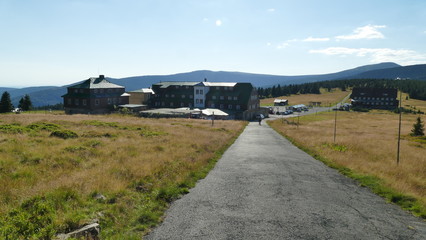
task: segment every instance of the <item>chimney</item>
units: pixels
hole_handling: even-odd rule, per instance
[[[99,75],[99,79],[102,80],[106,77],[103,75]]]
[[[207,82],[207,78],[204,78],[204,82]]]

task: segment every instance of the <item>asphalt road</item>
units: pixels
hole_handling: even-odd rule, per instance
[[[175,202],[167,212],[164,222],[143,239],[314,239],[426,239],[426,222],[407,213],[395,205],[386,203],[382,198],[359,186],[352,180],[341,175],[336,171],[329,168],[294,146],[264,123],[261,127],[255,122],[251,122],[238,139],[226,152],[206,178],[200,181],[191,192]]]

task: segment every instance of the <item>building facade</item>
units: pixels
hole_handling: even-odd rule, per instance
[[[397,89],[389,88],[390,89],[380,88],[353,88],[351,96],[352,106],[355,107],[371,108],[380,109],[393,109],[398,107],[397,93],[398,93]]]
[[[127,93],[130,94],[129,99],[129,104],[137,104],[148,105],[150,99],[154,93],[152,89],[148,88],[142,88],[142,89],[131,91]]]
[[[152,89],[155,93],[151,99],[150,104],[152,108],[178,108],[182,107],[206,109],[207,108],[216,108],[227,112],[231,112],[236,118],[242,118],[246,119],[248,117],[247,112],[254,112],[259,109],[259,101],[256,89],[249,83],[205,82],[163,82],[152,85]]]
[[[90,78],[81,83],[68,87],[66,94],[62,96],[64,100],[64,109],[67,114],[74,114],[78,113],[85,114],[102,114],[109,113],[114,110],[114,106],[121,105],[129,103],[129,94],[125,93],[125,88],[121,86],[112,83],[105,79],[104,75],[101,75],[97,78]]]

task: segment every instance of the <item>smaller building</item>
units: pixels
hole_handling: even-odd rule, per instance
[[[393,88],[354,88],[352,91],[351,98],[352,106],[355,107],[371,108],[380,109],[393,109],[397,107],[399,102],[397,99],[398,90]]]
[[[275,99],[274,102],[274,106],[284,106],[288,105],[288,100],[286,99]]]
[[[321,106],[321,102],[319,102],[311,101],[310,103],[309,101],[309,106],[312,107],[320,107]]]
[[[103,114],[112,112],[115,106],[129,103],[129,95],[125,93],[125,87],[111,83],[102,74],[97,78],[90,78],[80,83],[71,86],[67,88],[67,93],[63,96],[65,113],[70,114],[74,114],[78,113],[85,114]]]
[[[146,105],[150,104],[149,103],[150,98],[155,94],[153,90],[150,88],[142,88],[142,89],[131,91],[127,93],[130,94],[129,100],[129,104]]]

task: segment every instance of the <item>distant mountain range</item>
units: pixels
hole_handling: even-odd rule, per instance
[[[239,72],[211,71],[205,70],[169,75],[159,75],[130,77],[117,79],[111,78],[107,78],[112,82],[119,85],[125,86],[127,91],[150,87],[155,83],[169,81],[202,81],[206,79],[211,82],[250,82],[256,87],[268,87],[280,84],[280,85],[297,84],[329,80],[352,79],[362,78],[363,79],[386,79],[405,78],[421,80],[426,80],[426,64],[406,66],[401,66],[395,63],[389,62],[363,66],[335,73],[314,75],[286,76],[259,74],[255,74]],[[67,90],[68,85],[59,87],[55,86],[32,87],[19,89],[13,88],[0,88],[0,93],[7,91],[11,94],[13,104],[17,106],[19,101],[25,94],[29,94],[34,106],[39,106],[52,105],[63,102],[61,96],[65,94]]]

